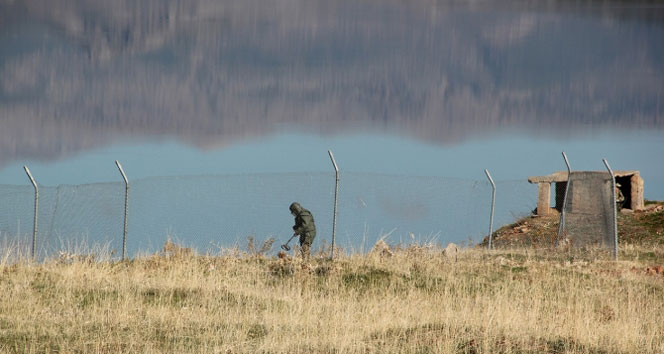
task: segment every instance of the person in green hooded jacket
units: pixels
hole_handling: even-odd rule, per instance
[[[291,213],[295,218],[295,224],[293,228],[295,234],[299,235],[299,242],[303,258],[308,258],[310,253],[310,249],[316,235],[316,229],[313,216],[310,211],[304,208],[298,203],[294,201],[289,208]]]

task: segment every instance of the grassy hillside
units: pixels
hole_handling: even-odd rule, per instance
[[[612,262],[605,253],[590,251],[575,254],[545,249],[498,250],[468,249],[456,253],[426,246],[387,249],[364,256],[343,256],[333,262],[319,256],[306,263],[290,257],[264,257],[259,251],[213,256],[198,256],[171,244],[165,252],[127,262],[89,262],[84,258],[65,257],[42,264],[0,264],[0,352],[15,353],[72,352],[123,353],[193,352],[350,353],[496,353],[655,353],[664,351],[664,277],[654,263],[663,259],[661,246],[641,247],[632,245],[621,248],[621,262]]]
[[[630,245],[651,246],[664,245],[664,202],[648,201],[644,210],[633,212],[625,210],[617,215],[619,245]],[[494,245],[499,248],[512,247],[553,247],[556,243],[557,234],[560,216],[557,212],[553,215],[541,217],[537,216],[524,218],[512,224],[501,227],[493,233]],[[485,246],[489,243],[486,237],[481,244]]]

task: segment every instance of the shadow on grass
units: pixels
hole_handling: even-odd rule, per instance
[[[600,354],[609,352],[602,349],[587,346],[578,342],[573,339],[553,336],[549,338],[539,338],[533,337],[525,338],[503,334],[487,336],[485,329],[466,326],[453,326],[443,323],[432,323],[408,328],[396,327],[370,334],[364,341],[370,351],[381,352],[385,351],[396,352],[438,353],[445,348],[449,349],[450,343],[453,348],[452,352],[459,353],[547,353],[553,354],[575,352]]]

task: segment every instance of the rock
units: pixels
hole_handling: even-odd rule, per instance
[[[163,246],[162,251],[163,254],[168,257],[188,257],[194,255],[193,248],[183,247],[173,242],[168,238]]]
[[[388,257],[393,255],[393,253],[390,249],[389,245],[382,239],[379,239],[373,247],[370,253],[373,254],[381,256],[388,256]]]
[[[664,205],[660,204],[648,204],[650,205],[646,205],[643,209],[639,210],[639,212],[650,213],[655,213],[664,210]]]
[[[78,254],[60,251],[59,253],[58,262],[63,264],[84,263],[93,263],[95,260],[95,256],[93,255]]]
[[[457,245],[453,243],[449,243],[443,251],[443,255],[449,259],[453,259],[456,261],[458,256],[459,250],[458,246]]]
[[[652,275],[663,274],[664,276],[664,267],[660,266],[653,266],[651,267],[647,267],[646,270],[647,274]]]

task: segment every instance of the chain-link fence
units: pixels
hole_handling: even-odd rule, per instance
[[[564,190],[564,195],[558,232],[559,240],[565,243],[570,242],[576,247],[601,246],[608,248],[612,245],[614,258],[618,258],[617,198],[617,188],[616,177],[607,160],[602,160],[608,172],[590,171],[572,171],[567,155],[563,150],[562,155],[568,170],[567,179]]]
[[[613,187],[611,181],[611,174],[604,172],[585,171],[587,172],[571,172],[569,176],[566,202],[564,206],[565,216],[565,222],[561,230],[563,235],[578,247],[591,246],[595,245],[609,248],[614,246],[614,238],[615,220],[614,211],[616,207],[612,194]]]
[[[333,225],[335,173],[302,173],[297,174],[266,174],[170,177],[149,178],[131,181],[128,208],[127,257],[158,251],[168,238],[203,252],[218,252],[220,248],[245,247],[249,236],[260,241],[274,236],[278,242],[287,240],[292,234],[293,219],[287,207],[296,200],[312,212],[316,220],[317,232],[314,248],[331,243]],[[340,171],[336,243],[347,252],[363,252],[369,250],[379,238],[387,236],[393,243],[431,242],[443,244],[450,242],[479,241],[488,234],[493,190],[489,182],[437,177],[418,177],[345,172]],[[125,202],[125,184],[119,182],[82,185],[39,186],[39,210],[36,258],[41,259],[78,245],[106,245],[115,259],[122,256]],[[23,245],[32,243],[34,204],[34,189],[30,186],[0,185],[0,232],[4,238]],[[496,181],[495,224],[502,225],[529,214],[536,203],[536,188],[525,181]]]

